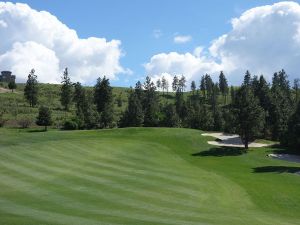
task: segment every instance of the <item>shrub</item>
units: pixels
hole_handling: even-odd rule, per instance
[[[63,125],[63,129],[66,130],[76,130],[78,127],[78,123],[77,125],[76,121],[72,120],[66,120]]]
[[[23,118],[19,118],[17,121],[17,124],[22,128],[24,129],[30,127],[31,123],[32,125],[33,120],[29,117],[21,117]]]
[[[4,110],[2,111],[0,111],[0,127],[3,127],[8,120],[9,119],[5,118],[4,113],[5,113]]]

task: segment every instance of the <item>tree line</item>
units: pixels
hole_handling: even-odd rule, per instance
[[[85,129],[119,127],[182,127],[213,131],[221,131],[231,133],[236,133],[240,135],[247,149],[248,143],[257,138],[261,138],[279,141],[284,145],[294,148],[299,148],[300,125],[299,87],[300,80],[296,78],[292,87],[284,70],[274,73],[271,84],[267,82],[263,75],[259,76],[252,76],[248,70],[245,74],[243,82],[240,87],[229,86],[224,73],[220,72],[218,82],[214,82],[209,74],[202,75],[198,85],[194,80],[190,85],[190,91],[186,93],[187,83],[184,76],[174,76],[171,84],[163,77],[155,82],[148,76],[142,84],[139,80],[134,88],[130,88],[128,95],[128,104],[120,119],[115,121],[113,102],[112,88],[109,81],[106,77],[98,78],[93,90],[89,91],[78,82],[72,84],[66,67],[62,78],[60,96],[60,101],[65,111],[69,110],[71,105],[75,104],[75,114],[73,118],[64,122],[63,129]],[[36,106],[38,95],[38,82],[34,69],[29,74],[24,91],[24,95],[31,107]],[[51,116],[43,122],[39,117],[39,125],[51,126]],[[41,106],[42,116],[47,117],[46,108]],[[169,94],[170,85],[174,94]],[[52,112],[48,108],[49,116]]]

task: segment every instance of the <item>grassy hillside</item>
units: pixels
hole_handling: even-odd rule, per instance
[[[265,154],[275,150],[270,148],[252,149],[246,155],[239,149],[216,148],[207,144],[208,137],[202,137],[200,131],[187,129],[143,128],[116,129],[110,130],[65,132],[61,131],[39,132],[32,130],[2,129],[0,131],[0,224],[32,224],[58,224],[87,225],[91,224],[120,225],[186,224],[259,225],[279,225],[300,224],[300,176],[290,173],[300,169],[298,164],[267,158]]]
[[[35,121],[38,112],[38,108],[41,105],[47,106],[51,108],[54,122],[54,127],[59,127],[65,119],[74,116],[75,112],[74,103],[71,107],[69,112],[64,112],[60,102],[60,85],[54,84],[46,84],[40,83],[39,85],[38,106],[32,109],[24,98],[24,91],[25,84],[17,84],[17,89],[12,93],[8,88],[6,83],[0,83],[1,90],[0,95],[0,110],[5,108],[5,118],[8,119],[6,126],[11,126],[16,127],[18,119],[25,117],[30,118]],[[114,107],[114,114],[115,118],[114,121],[118,121],[120,117],[127,107],[128,95],[130,89],[125,87],[113,87]],[[160,96],[159,100],[162,105],[175,102],[175,93],[171,92],[163,94],[162,92],[158,92],[159,96]],[[219,94],[218,99],[220,105],[224,103],[223,97]],[[184,97],[186,98],[193,94],[190,92],[185,92]],[[87,91],[92,91],[94,87],[85,87]],[[228,102],[230,101],[230,96],[227,96]],[[122,102],[119,106],[119,99]]]
[[[0,110],[1,108],[5,109],[6,113],[5,117],[8,119],[7,126],[16,126],[15,122],[20,118],[25,117],[29,117],[34,121],[37,115],[38,111],[38,107],[30,108],[24,97],[24,84],[18,84],[17,89],[13,93],[9,92],[5,93],[0,93]],[[47,106],[51,108],[53,112],[53,119],[55,122],[54,126],[59,126],[62,121],[67,117],[71,117],[75,112],[75,108],[73,104],[69,112],[66,113],[61,105],[60,100],[60,85],[52,84],[39,84],[39,88],[38,105],[43,105]],[[116,119],[117,120],[125,109],[127,105],[127,101],[129,88],[117,87],[113,87],[114,104],[114,108]],[[122,103],[120,107],[117,100],[120,96]],[[85,87],[87,90],[92,91],[92,87]],[[4,89],[6,86],[8,85],[4,84]]]

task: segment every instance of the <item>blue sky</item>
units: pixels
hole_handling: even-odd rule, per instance
[[[134,85],[137,79],[146,75],[146,71],[142,64],[149,62],[150,58],[155,55],[161,53],[177,52],[179,54],[189,52],[193,52],[197,46],[203,46],[207,48],[211,45],[212,41],[224,34],[228,33],[232,28],[230,21],[233,17],[238,17],[245,11],[254,7],[272,4],[279,1],[250,0],[230,1],[212,0],[208,1],[188,0],[130,0],[126,1],[118,0],[101,1],[93,0],[78,1],[64,0],[51,0],[46,1],[35,0],[17,1],[28,4],[31,8],[39,11],[44,10],[49,12],[70,28],[75,30],[80,38],[97,37],[105,37],[109,42],[112,38],[122,41],[121,48],[125,55],[120,60],[122,67],[131,69],[132,75],[119,73],[116,77],[120,78],[112,81],[113,85],[124,86]],[[190,42],[179,44],[174,43],[173,38],[179,35],[188,35],[192,38]],[[155,32],[160,34],[159,37],[155,37]]]

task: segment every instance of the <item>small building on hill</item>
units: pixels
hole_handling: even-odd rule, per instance
[[[8,83],[12,81],[15,81],[16,77],[16,76],[11,74],[13,73],[9,71],[2,71],[0,77],[0,82],[6,82]]]

